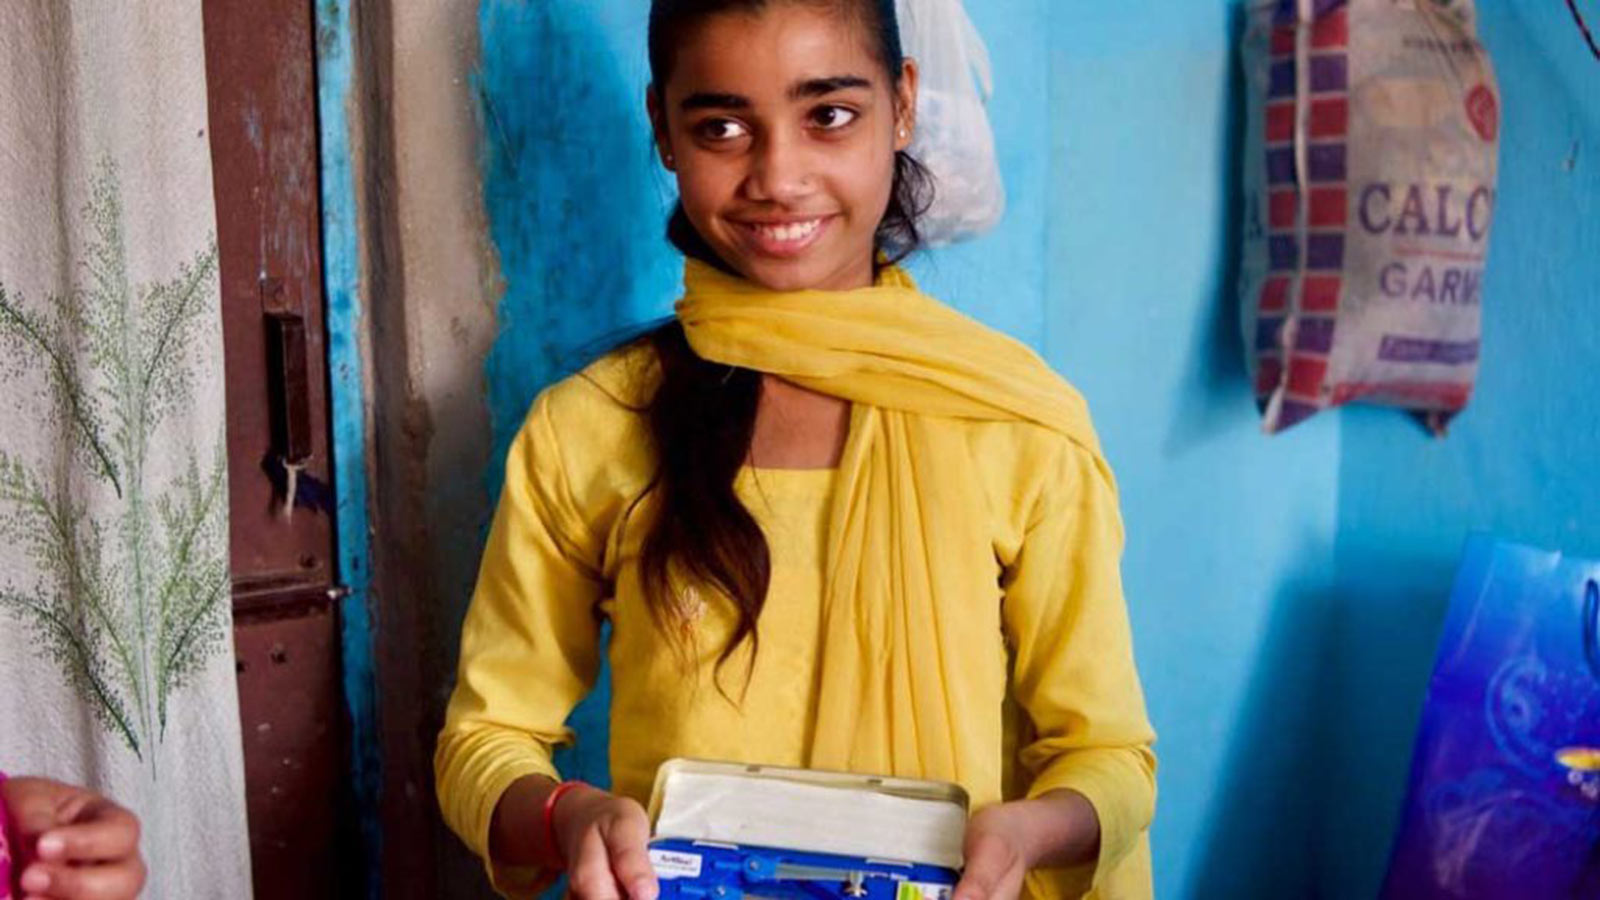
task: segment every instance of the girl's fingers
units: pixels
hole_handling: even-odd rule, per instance
[[[610,865],[616,881],[623,886],[629,900],[655,900],[660,890],[648,856],[649,823],[642,811],[633,806],[625,815],[613,820],[604,827],[606,843],[610,851]]]
[[[20,881],[26,896],[45,896],[53,900],[133,900],[145,883],[146,871],[142,861],[136,859],[113,865],[73,866],[40,862],[29,866],[24,872]]]
[[[39,858],[52,862],[112,862],[136,855],[140,834],[139,820],[130,812],[114,804],[103,801],[86,809],[77,823],[50,829],[40,837],[37,847]]]
[[[973,867],[969,865],[962,875],[953,895],[953,900],[990,900],[994,897],[997,880],[982,870],[974,871]]]
[[[1002,889],[1017,862],[1016,853],[1000,839],[992,834],[979,836],[968,842],[965,869],[954,893],[954,900],[1004,900]]]
[[[569,891],[576,900],[623,900],[617,881],[612,873],[610,859],[604,839],[598,829],[590,828],[580,838],[578,850],[569,865]]]

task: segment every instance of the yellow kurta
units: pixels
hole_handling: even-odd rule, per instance
[[[650,395],[655,374],[649,350],[637,349],[614,355],[541,394],[511,450],[504,489],[463,633],[461,669],[435,759],[438,787],[447,822],[482,856],[494,805],[513,780],[532,773],[556,777],[549,751],[572,737],[562,723],[596,677],[600,616],[612,621],[611,767],[616,791],[646,801],[659,762],[677,756],[792,765],[813,764],[824,629],[823,600],[831,499],[839,488],[837,473],[744,470],[736,487],[767,536],[774,556],[771,589],[759,624],[760,650],[747,686],[744,654],[723,668],[718,690],[716,659],[735,621],[729,604],[692,594],[678,599],[696,611],[696,653],[687,662],[660,639],[640,591],[635,560],[651,509],[635,505],[654,468],[639,407]],[[990,595],[935,599],[992,609],[993,628],[964,635],[972,659],[1014,659],[1011,688],[1028,727],[1011,797],[1069,787],[1089,798],[1102,822],[1102,851],[1097,866],[1030,879],[1030,894],[1075,896],[1118,899],[1150,896],[1147,829],[1154,807],[1153,739],[1137,679],[1118,569],[1122,537],[1114,487],[1094,453],[1058,432],[1027,422],[927,417],[917,423],[959,450],[959,470],[940,474],[974,487],[986,545],[972,565],[993,570]],[[956,773],[979,805],[1003,799],[994,778]],[[1007,768],[999,732],[991,740],[994,772]],[[501,887],[515,893],[515,873],[500,872]],[[961,671],[941,672],[948,684],[963,686]]]

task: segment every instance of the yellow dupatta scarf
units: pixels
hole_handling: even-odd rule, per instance
[[[1083,398],[1026,346],[922,294],[903,269],[886,267],[873,287],[843,292],[773,292],[691,259],[685,273],[685,295],[675,308],[692,348],[707,360],[769,373],[855,404],[829,519],[819,706],[809,760],[813,767],[948,780],[965,786],[975,809],[1002,800],[1004,728],[1002,710],[1009,681],[1001,628],[1000,589],[987,512],[964,435],[949,419],[1032,422],[1060,433],[1092,452],[1110,480]]]

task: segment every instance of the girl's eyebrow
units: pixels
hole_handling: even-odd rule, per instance
[[[841,75],[803,80],[791,86],[787,92],[789,99],[795,101],[824,96],[843,90],[873,87],[869,79],[854,75]],[[737,94],[714,92],[695,92],[681,101],[680,108],[685,112],[695,110],[738,110],[749,109],[752,104],[748,98]]]
[[[739,95],[731,94],[707,92],[697,92],[686,97],[679,106],[684,111],[688,111],[700,109],[748,109],[751,105],[749,99]]]
[[[839,91],[854,88],[872,88],[872,82],[868,79],[853,74],[804,80],[790,87],[787,93],[790,100],[795,101],[823,96]]]

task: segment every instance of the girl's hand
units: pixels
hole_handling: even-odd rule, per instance
[[[1020,894],[1024,877],[1030,866],[1028,847],[1031,838],[1025,829],[1029,818],[1018,802],[987,807],[972,817],[967,828],[964,846],[965,868],[952,900],[1015,900]]]
[[[570,895],[577,900],[656,900],[659,890],[647,850],[650,830],[647,815],[638,803],[583,784],[573,787],[557,799],[553,814],[553,835],[545,835],[544,807],[557,782],[542,776],[530,776],[514,782],[498,801],[491,824],[490,855],[496,865],[522,866],[547,866],[557,854],[567,862]],[[546,837],[552,838],[557,847],[543,846]]]
[[[24,900],[133,900],[144,885],[147,870],[138,850],[140,823],[132,813],[100,795],[86,789],[40,778],[16,778],[5,781],[0,794],[11,814],[25,863],[20,880]]]
[[[1036,799],[995,805],[979,811],[968,823],[964,848],[965,868],[952,900],[1017,900],[1028,870],[1045,866],[1068,866],[1090,862],[1099,854],[1099,819],[1088,799],[1072,791],[1052,791]]]
[[[555,834],[568,865],[570,895],[577,900],[657,900],[659,886],[648,856],[649,822],[645,811],[637,802],[586,786],[577,788],[559,799],[554,812]]]

